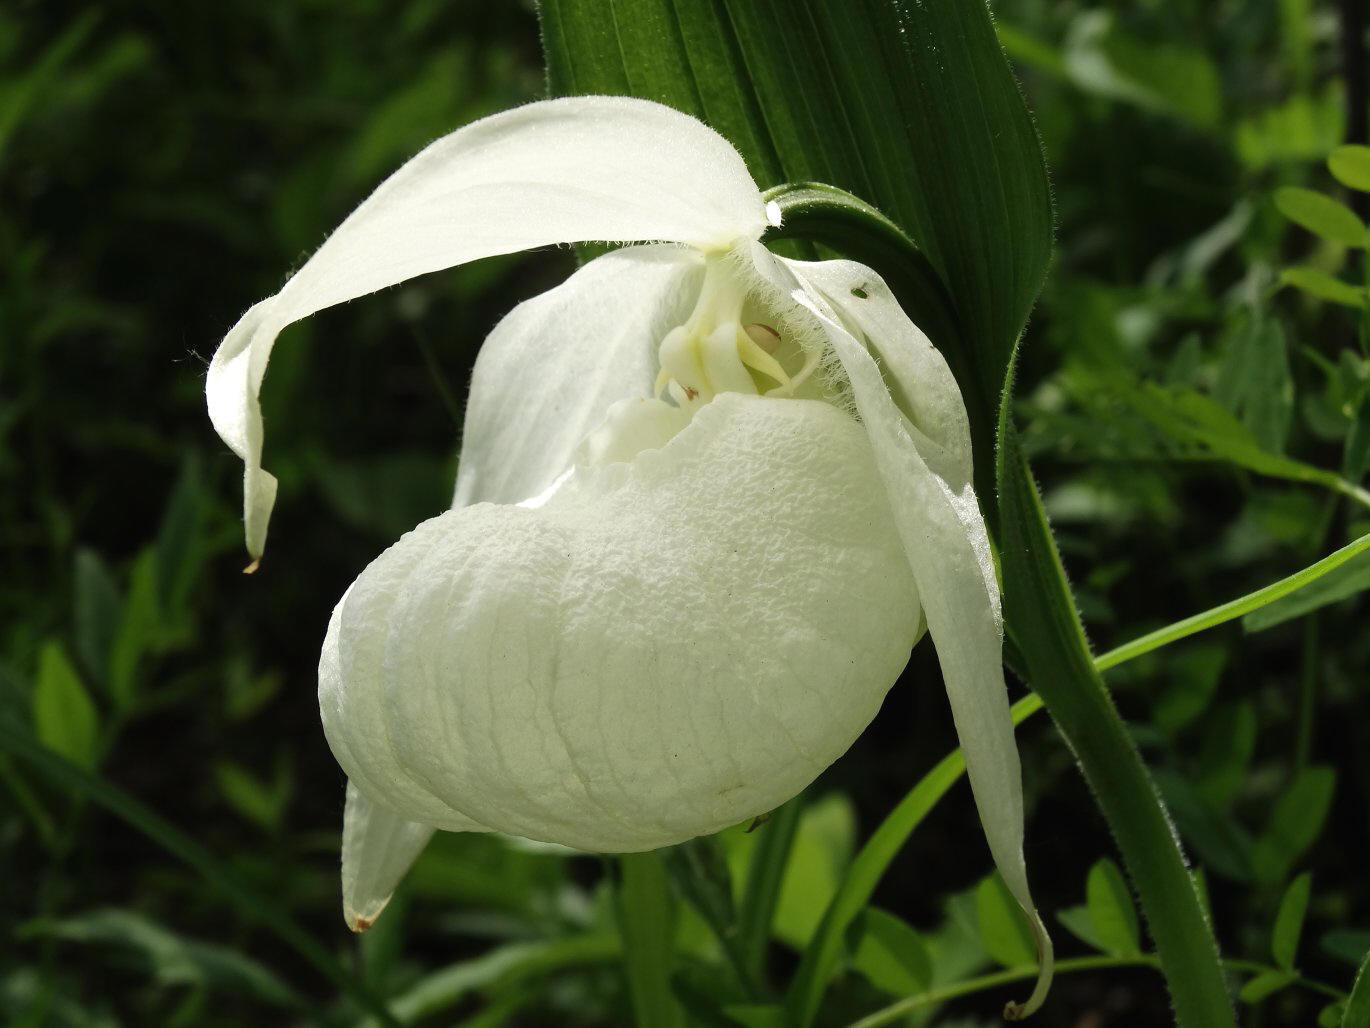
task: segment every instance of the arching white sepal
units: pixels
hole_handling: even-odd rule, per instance
[[[671,240],[709,253],[761,235],[767,225],[766,207],[740,156],[726,140],[694,118],[653,102],[619,97],[582,97],[542,101],[483,119],[434,142],[397,171],[361,204],[276,295],[255,305],[227,335],[211,362],[206,388],[210,416],[221,437],[246,463],[245,521],[249,551],[255,558],[262,550],[274,493],[261,466],[262,426],[258,395],[274,339],[285,326],[327,307],[421,275],[485,257],[561,242]]]
[[[1031,1013],[1045,996],[1053,968],[1052,946],[1030,896],[1023,853],[1024,818],[1020,766],[1002,668],[1002,627],[998,589],[984,523],[969,478],[969,462],[958,458],[961,418],[948,416],[963,405],[958,390],[945,364],[900,309],[885,284],[867,267],[849,262],[802,263],[775,258],[759,244],[751,247],[758,272],[814,314],[850,381],[855,405],[866,429],[922,603],[928,627],[936,647],[969,778],[991,854],[1012,894],[1032,920],[1039,947],[1040,977],[1030,1000],[1014,1014]],[[910,420],[899,408],[872,353],[877,346],[891,372],[922,363],[921,381],[906,384],[924,394]]]
[[[433,827],[404,820],[370,801],[349,781],[346,788],[342,849],[342,885],[344,918],[351,931],[362,932],[369,928],[386,906],[399,882],[422,852],[435,831]]]

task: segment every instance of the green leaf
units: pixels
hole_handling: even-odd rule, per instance
[[[446,1012],[479,991],[528,990],[530,980],[561,970],[610,964],[622,958],[620,940],[616,935],[596,933],[509,944],[492,949],[478,957],[444,967],[421,978],[393,999],[394,1014],[403,1024],[413,1024]]]
[[[1299,941],[1310,896],[1311,876],[1306,872],[1296,877],[1289,885],[1279,905],[1272,932],[1272,954],[1277,965],[1286,970],[1293,970]]]
[[[1259,882],[1276,883],[1282,880],[1294,864],[1318,838],[1330,809],[1336,778],[1334,769],[1324,766],[1311,766],[1300,770],[1276,802],[1264,832],[1257,841],[1253,857],[1253,869]]]
[[[539,7],[552,94],[625,93],[660,100],[703,118],[738,146],[760,186],[819,180],[840,187],[877,206],[917,243],[945,281],[974,351],[947,354],[963,386],[990,420],[1011,351],[1046,273],[1053,222],[1040,144],[998,42],[986,6],[978,0],[944,0],[915,4],[868,0],[838,5],[816,0],[645,0],[616,4],[609,18],[600,0],[545,0]]]
[[[241,993],[279,1006],[302,1007],[304,1000],[270,969],[252,958],[226,946],[185,938],[132,911],[110,909],[59,920],[31,922],[18,929],[21,936],[44,936],[74,942],[118,947],[135,952],[145,964],[155,980],[164,985],[199,985],[223,992]]]
[[[946,756],[924,775],[877,827],[853,861],[804,949],[800,964],[792,980],[785,1000],[794,1025],[809,1025],[816,1014],[825,987],[840,959],[845,932],[865,907],[880,880],[914,830],[965,772],[965,761],[959,749]],[[1032,694],[1014,703],[1010,714],[1015,725],[1042,707],[1039,699]]]
[[[850,799],[843,793],[830,793],[811,804],[802,813],[781,886],[774,925],[774,935],[798,949],[805,946],[818,928],[826,907],[837,891],[851,860],[855,844],[856,820]]]
[[[1350,247],[1364,247],[1366,243],[1366,226],[1357,215],[1344,204],[1320,192],[1300,187],[1286,186],[1276,190],[1274,194],[1275,207],[1287,218],[1328,242]]]
[[[1058,920],[1073,934],[1087,945],[1101,952],[1107,950],[1095,928],[1092,916],[1088,907],[1083,905],[1057,909],[1056,914]]]
[[[1345,186],[1363,192],[1370,192],[1370,147],[1356,144],[1338,146],[1332,150],[1327,159],[1328,168],[1336,179]]]
[[[271,897],[254,892],[204,847],[129,794],[38,744],[18,722],[0,709],[0,750],[31,765],[53,784],[85,796],[137,830],[199,874],[213,893],[233,904],[246,919],[270,929],[365,1010],[374,1012],[386,1026],[397,1025],[384,1004],[359,977],[342,968],[334,954],[291,920]]]
[[[1366,396],[1361,399],[1354,419],[1345,440],[1342,473],[1344,477],[1353,482],[1360,482],[1370,470],[1370,396]]]
[[[1138,922],[1130,890],[1120,869],[1111,859],[1104,858],[1092,865],[1087,878],[1087,904],[1093,928],[1104,951],[1119,956],[1133,956],[1141,953]]]
[[[1350,597],[1370,587],[1370,545],[1364,545],[1355,554],[1317,578],[1243,617],[1243,629],[1248,632],[1258,632]],[[1351,545],[1370,542],[1369,537]]]
[[[1177,1023],[1186,1028],[1214,1028],[1235,1023],[1212,926],[1205,915],[1168,818],[1145,767],[1096,670],[1043,507],[1010,418],[1008,391],[1001,412],[997,469],[1000,501],[1000,552],[1005,589],[1005,615],[1026,665],[1027,674],[1072,750],[1111,827],[1139,897],[1175,1009]]]
[[[1024,915],[996,871],[981,881],[976,890],[976,912],[980,939],[985,949],[994,960],[1006,967],[1033,966],[1036,961],[1036,951],[1031,929]]]
[[[113,642],[121,616],[122,599],[113,577],[98,554],[82,547],[76,553],[74,563],[74,619],[77,656],[83,669],[97,684],[103,683],[107,675]]]
[[[120,710],[129,710],[136,701],[138,689],[138,672],[144,655],[154,646],[160,623],[160,606],[158,598],[158,567],[156,551],[150,548],[144,550],[134,563],[122,619],[115,636],[110,660],[109,681],[110,694]]]
[[[1318,1028],[1339,1028],[1342,1024],[1347,1002],[1338,1000],[1323,1007],[1319,1012],[1317,1020]]]
[[[1319,299],[1362,310],[1366,303],[1366,290],[1362,287],[1352,285],[1334,277],[1319,269],[1310,267],[1292,267],[1281,270],[1279,280],[1281,285],[1290,285]]]
[[[1320,947],[1325,953],[1354,967],[1359,965],[1370,953],[1370,930],[1344,929],[1335,929],[1325,933],[1320,940]]]
[[[1276,992],[1286,987],[1293,982],[1296,976],[1290,972],[1272,969],[1261,973],[1249,980],[1240,990],[1239,996],[1242,1001],[1249,1004],[1257,1004]]]
[[[98,753],[99,714],[85,687],[57,641],[50,640],[42,647],[33,699],[33,717],[36,735],[50,749],[84,768],[94,768]]]
[[[633,1010],[638,1024],[677,1028],[683,1024],[682,1013],[670,986],[676,910],[660,852],[625,854],[621,856],[622,880],[617,895],[617,916]]]
[[[288,763],[279,762],[274,780],[269,782],[261,780],[230,760],[215,764],[214,776],[222,796],[237,813],[267,831],[278,829],[291,795],[293,782]]]
[[[1370,954],[1367,954],[1358,971],[1350,994],[1347,1001],[1342,1021],[1342,1028],[1370,1028]]]
[[[1226,352],[1214,386],[1214,398],[1238,416],[1261,448],[1275,454],[1284,453],[1294,408],[1294,388],[1288,357],[1288,349],[1283,325],[1278,319],[1254,313],[1236,334]]]
[[[851,966],[876,987],[892,995],[906,995],[926,990],[932,985],[933,971],[928,945],[922,935],[901,919],[878,908],[868,907],[852,925],[851,934],[856,940]]]

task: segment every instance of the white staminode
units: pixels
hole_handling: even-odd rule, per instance
[[[343,846],[344,912],[357,929],[372,922],[433,829],[492,830],[593,850],[626,851],[664,846],[765,812],[796,793],[844,750],[873,716],[925,625],[934,639],[991,855],[1038,931],[1043,973],[1027,1008],[1039,1005],[1051,972],[1050,944],[1031,903],[1022,854],[1023,798],[1002,670],[999,600],[987,535],[974,495],[967,413],[947,365],[871,269],[845,261],[809,263],[775,258],[758,241],[779,220],[728,143],[697,120],[647,101],[596,97],[541,102],[480,121],[434,143],[383,184],[276,295],[254,306],[225,339],[211,366],[206,395],[216,429],[245,462],[245,519],[250,553],[260,555],[276,483],[261,467],[262,427],[257,395],[276,333],[313,311],[429,271],[533,246],[591,240],[657,242],[613,251],[511,312],[484,343],[473,376],[453,508],[419,525],[367,567],[336,607],[320,659],[319,696],[326,736],[349,779]]]

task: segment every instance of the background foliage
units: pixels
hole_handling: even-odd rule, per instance
[[[338,917],[336,859],[342,780],[318,729],[313,682],[318,643],[334,600],[372,555],[448,500],[463,390],[476,347],[504,310],[559,280],[574,258],[555,250],[434,276],[292,327],[276,354],[264,398],[282,490],[271,553],[257,576],[241,577],[238,464],[210,432],[201,401],[204,360],[240,311],[273,289],[376,182],[429,138],[544,91],[536,14],[515,4],[293,2],[274,5],[11,5],[0,12],[0,879],[0,1019],[19,1024],[353,1023],[377,996],[402,1020],[433,1023],[618,1025],[655,1000],[648,1022],[761,1023],[748,1009],[788,982],[855,853],[910,787],[956,745],[931,648],[921,645],[876,723],[848,755],[758,833],[735,831],[635,868],[484,837],[440,835],[378,927],[357,945]],[[1342,11],[1308,0],[1235,4],[1000,0],[997,30],[1028,96],[1051,170],[1057,220],[1055,260],[1022,345],[1017,414],[1089,635],[1100,651],[1288,575],[1370,530],[1369,508],[1352,494],[1370,466],[1370,388],[1365,301],[1363,164],[1337,144],[1364,136],[1364,71],[1344,61]],[[1107,680],[1198,867],[1246,1024],[1310,1024],[1346,991],[1370,943],[1366,802],[1370,795],[1369,634],[1363,630],[1370,565],[1361,556],[1307,590],[1110,672]],[[956,995],[955,983],[1031,960],[1001,894],[963,784],[925,818],[844,940],[844,969],[826,991],[818,1023],[847,1024],[906,995],[953,995],[887,1022],[989,1023],[1021,984]],[[1028,865],[1065,957],[1118,965],[1064,973],[1040,1023],[1163,1024],[1169,1008],[1102,819],[1060,739],[1044,718],[1021,728],[1029,815]],[[776,866],[775,921],[730,961],[728,925],[747,924],[748,869]],[[672,993],[646,1000],[625,975],[621,939],[671,965]]]

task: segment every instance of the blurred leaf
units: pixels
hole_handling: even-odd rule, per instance
[[[1214,694],[1228,658],[1227,647],[1215,644],[1199,644],[1175,655],[1172,661],[1169,680],[1161,691],[1153,708],[1152,717],[1157,727],[1168,734],[1173,735],[1191,723],[1206,709]]]
[[[1320,947],[1326,954],[1353,966],[1358,966],[1370,953],[1370,930],[1334,929],[1324,934],[1320,940]]]
[[[1338,1000],[1323,1007],[1319,1012],[1317,1020],[1318,1028],[1339,1028],[1342,1024],[1346,1006],[1345,1001]]]
[[[299,994],[263,964],[229,947],[185,938],[132,911],[108,909],[59,920],[30,922],[19,929],[22,935],[48,936],[74,942],[115,946],[138,952],[156,981],[163,985],[195,985],[226,992],[241,992],[274,1005],[301,1008],[305,1005]]]
[[[1290,883],[1279,905],[1272,932],[1271,951],[1277,965],[1286,970],[1294,970],[1298,944],[1307,910],[1311,886],[1311,875],[1306,872],[1299,875]]]
[[[1279,163],[1318,159],[1340,140],[1343,131],[1342,98],[1339,82],[1330,82],[1319,94],[1297,93],[1281,103],[1263,109],[1238,121],[1235,134],[1237,151],[1242,161],[1251,168],[1260,169]]]
[[[1092,865],[1087,878],[1087,904],[1093,929],[1104,950],[1117,956],[1133,956],[1141,952],[1137,917],[1129,887],[1120,869],[1111,859],[1104,858]]]
[[[625,968],[636,1023],[671,1028],[684,1024],[681,1010],[670,985],[674,953],[675,907],[660,851],[623,854],[618,859],[623,875],[616,895],[616,907]]]
[[[725,950],[730,953],[735,966],[742,967],[742,961],[738,947],[738,923],[732,891],[732,882],[721,842],[714,835],[692,839],[663,851],[663,860],[671,881],[683,899],[703,918]]]
[[[991,957],[1005,967],[1018,967],[1035,965],[1036,950],[1031,929],[1017,903],[996,871],[981,881],[976,890],[976,912],[981,942]]]
[[[724,1007],[724,1013],[733,1021],[745,1028],[790,1028],[787,1010],[780,1004],[737,1004]]]
[[[1370,956],[1368,954],[1358,970],[1350,995],[1347,1000],[1342,1022],[1342,1028],[1370,1028]]]
[[[200,576],[206,554],[199,530],[204,488],[196,455],[192,452],[183,459],[180,475],[168,501],[155,545],[158,609],[170,615],[180,614],[183,621],[188,609],[187,600],[192,585]]]
[[[1303,586],[1257,610],[1245,615],[1242,620],[1243,629],[1249,633],[1261,631],[1352,596],[1370,587],[1370,549],[1367,549]]]
[[[293,783],[288,763],[283,759],[278,762],[273,782],[264,782],[229,760],[217,763],[214,768],[215,779],[221,793],[237,813],[267,831],[274,831],[278,829],[291,795]]]
[[[1294,387],[1291,375],[1284,329],[1279,320],[1253,312],[1245,326],[1236,333],[1224,356],[1212,391],[1216,400],[1240,418],[1260,447],[1274,454],[1284,454],[1294,408]]]
[[[1336,179],[1343,185],[1359,191],[1370,192],[1370,147],[1356,144],[1338,146],[1332,150],[1327,159],[1328,168]]]
[[[11,137],[48,88],[60,78],[64,69],[88,38],[99,20],[99,11],[88,9],[70,21],[63,32],[43,51],[25,71],[10,79],[0,81],[0,157],[3,155]]]
[[[1259,1003],[1276,992],[1286,987],[1294,981],[1295,977],[1291,972],[1279,970],[1268,970],[1257,975],[1244,984],[1239,993],[1239,997],[1243,1002],[1254,1005]]]
[[[1095,928],[1092,916],[1088,907],[1083,905],[1057,909],[1056,916],[1060,923],[1079,939],[1092,948],[1104,952],[1106,948]]]
[[[622,956],[619,937],[609,934],[586,934],[506,945],[471,960],[459,962],[427,975],[395,997],[392,1002],[395,1015],[403,1024],[414,1023],[451,1009],[474,992],[504,989],[528,990],[532,979],[569,968],[610,964]],[[664,1025],[669,1022],[643,1022]]]
[[[1202,52],[1165,42],[1143,41],[1118,28],[1110,11],[1091,10],[1075,15],[1064,49],[1064,62],[1070,78],[1086,92],[1136,105],[1151,111],[1174,115],[1201,127],[1213,127],[1221,117],[1222,97],[1221,83],[1214,63]]]
[[[802,812],[782,882],[774,924],[775,935],[801,951],[814,934],[852,859],[856,832],[855,815],[849,798],[842,793],[829,793],[812,803]]]
[[[1300,187],[1286,186],[1275,190],[1274,201],[1277,208],[1285,217],[1326,241],[1343,246],[1364,248],[1366,244],[1366,227],[1359,217],[1344,204],[1320,192]]]
[[[33,717],[36,735],[49,748],[84,768],[94,768],[98,754],[99,714],[82,682],[56,640],[49,640],[41,649],[38,673],[33,696]]]
[[[1370,397],[1362,397],[1355,417],[1345,439],[1342,474],[1351,482],[1360,482],[1370,470]]]
[[[273,899],[251,890],[207,849],[132,796],[37,743],[23,727],[0,710],[0,749],[30,764],[53,784],[86,796],[140,832],[182,862],[197,871],[211,891],[237,908],[247,920],[266,926],[366,1010],[382,1016],[386,1024],[393,1024],[384,1003],[356,976],[345,971],[333,953],[296,925]]]
[[[128,710],[135,704],[138,690],[138,673],[143,656],[153,645],[160,623],[160,607],[158,601],[158,568],[156,551],[150,548],[142,551],[134,563],[122,619],[115,637],[111,656],[109,679],[110,693],[118,709]]]
[[[83,547],[77,550],[74,563],[74,620],[77,653],[83,670],[97,682],[104,682],[108,672],[111,653],[121,614],[122,602],[118,587],[100,556],[92,550]]]
[[[1252,856],[1252,866],[1258,880],[1268,884],[1281,882],[1294,864],[1319,837],[1330,809],[1336,778],[1335,770],[1325,766],[1311,766],[1298,771],[1289,785],[1276,801],[1266,828],[1257,841]]]
[[[1186,777],[1166,769],[1153,771],[1155,781],[1181,835],[1193,848],[1197,857],[1214,871],[1236,881],[1248,881],[1252,874],[1253,840],[1224,812],[1215,810],[1199,795]]]
[[[867,907],[849,930],[849,937],[856,941],[850,965],[873,985],[892,995],[908,995],[927,990],[932,984],[932,965],[928,947],[921,934],[901,919],[876,907]]]
[[[1319,299],[1358,309],[1364,308],[1366,301],[1366,291],[1363,287],[1352,285],[1334,277],[1319,269],[1310,267],[1290,267],[1282,270],[1279,277],[1280,284],[1293,286]]]
[[[1219,706],[1206,721],[1197,758],[1197,771],[1194,784],[1197,791],[1207,802],[1221,809],[1231,802],[1243,784],[1254,753],[1258,728],[1254,706],[1249,700]]]

